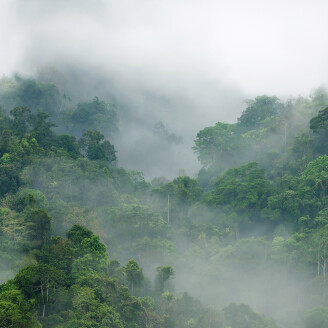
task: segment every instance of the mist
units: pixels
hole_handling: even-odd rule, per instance
[[[31,187],[44,193],[52,204],[60,204],[60,210],[54,206],[47,207],[53,219],[54,234],[64,236],[67,230],[74,224],[82,224],[99,235],[108,248],[111,260],[117,260],[123,265],[132,258],[138,260],[151,284],[155,286],[156,266],[169,265],[175,269],[175,277],[166,287],[180,295],[186,291],[205,305],[219,310],[233,303],[247,303],[255,310],[275,319],[283,327],[298,327],[300,318],[311,301],[309,298],[308,272],[301,275],[293,267],[294,263],[286,265],[274,257],[276,249],[280,247],[279,243],[290,235],[291,231],[276,231],[274,241],[265,241],[260,224],[256,224],[244,237],[249,239],[242,239],[233,246],[234,236],[209,236],[200,234],[193,242],[183,229],[179,229],[179,209],[171,208],[171,225],[165,225],[166,232],[162,244],[150,233],[142,232],[148,237],[141,239],[137,230],[133,234],[125,231],[130,229],[134,220],[139,220],[142,216],[155,215],[157,198],[151,197],[144,201],[148,206],[141,208],[141,216],[136,217],[126,206],[135,206],[133,199],[124,200],[104,176],[95,179],[80,171],[82,169],[72,161],[47,159],[39,161],[36,165],[25,168],[24,178],[28,180]],[[190,219],[194,225],[198,223],[201,230],[212,221],[221,226],[227,219],[223,212],[218,212],[204,205],[197,204],[189,210]],[[165,209],[156,218],[163,222],[166,214]],[[126,184],[120,192],[127,192],[130,187]],[[149,223],[141,229],[147,229],[153,224]],[[119,219],[126,222],[120,227]],[[9,277],[12,272],[8,272],[4,278]],[[80,178],[76,181],[77,170]],[[159,199],[165,203],[167,199]],[[117,214],[117,209],[123,212]]]
[[[0,59],[0,72],[9,76],[17,72],[26,76],[36,76],[45,67],[54,67],[62,76],[63,89],[78,101],[96,96],[115,102],[123,119],[120,138],[116,142],[122,165],[143,171],[148,178],[162,175],[173,178],[182,167],[193,177],[199,168],[196,158],[190,149],[196,134],[200,129],[219,121],[234,122],[245,107],[243,100],[261,94],[276,95],[282,97],[309,93],[313,87],[327,83],[327,64],[328,44],[324,35],[328,26],[324,14],[328,5],[323,1],[277,1],[273,2],[253,1],[246,3],[239,1],[208,1],[200,3],[196,1],[137,1],[98,1],[91,3],[87,1],[42,1],[34,0],[27,3],[23,1],[3,1],[0,6],[1,42],[3,46]],[[138,158],[143,153],[140,144],[144,142],[146,151],[155,149],[149,143],[152,126],[161,120],[169,130],[183,136],[183,146],[175,147],[175,156],[168,160],[165,150],[140,164]],[[124,109],[132,114],[130,122],[124,122]]]
[[[72,106],[95,97],[114,105],[117,109],[119,132],[110,138],[117,151],[118,164],[126,169],[141,171],[148,182],[155,177],[164,177],[171,180],[179,176],[187,175],[195,178],[202,166],[192,148],[198,131],[219,122],[234,123],[246,107],[245,100],[264,94],[285,100],[303,95],[307,97],[316,86],[328,84],[328,40],[327,1],[321,0],[260,1],[222,0],[141,1],[31,0],[3,0],[0,5],[0,75],[11,77],[17,73],[24,77],[56,84],[61,94],[67,94],[72,100]],[[179,292],[187,291],[205,304],[222,308],[233,302],[250,304],[254,309],[274,318],[288,328],[297,321],[307,305],[304,283],[307,277],[295,277],[294,272],[272,262],[265,267],[246,268],[228,258],[232,251],[225,238],[211,238],[208,244],[190,242],[182,230],[175,234],[171,231],[176,248],[170,254],[166,249],[147,260],[137,248],[133,254],[114,248],[114,255],[123,264],[134,256],[144,268],[145,273],[153,280],[155,276],[155,268],[163,263],[174,267],[177,275],[171,285]],[[54,170],[61,180],[55,197],[47,188],[51,183],[45,172],[39,180],[29,175],[29,168],[24,171],[33,188],[41,190],[47,197],[62,198],[69,204],[76,202],[92,208],[91,214],[77,211],[81,218],[68,220],[69,224],[83,223],[96,230],[111,252],[112,242],[104,237],[104,231],[113,236],[120,230],[108,226],[110,209],[123,203],[114,191],[109,200],[101,198],[105,190],[109,195],[114,188],[101,177],[92,182],[86,176],[77,183],[68,181],[73,174],[74,163],[55,161],[47,163],[39,163],[41,170]],[[267,145],[281,152],[281,135],[272,135],[256,152],[262,155]],[[155,132],[157,122],[162,122],[166,132],[181,138],[181,142],[173,142]],[[308,125],[307,119],[294,115],[291,119],[294,130]],[[213,215],[210,208],[205,207],[198,214],[204,221]],[[261,242],[255,228],[249,236],[255,244]],[[150,197],[144,201],[151,210],[155,199]],[[66,166],[72,165],[73,171],[60,175]],[[59,220],[61,216],[50,208],[51,214]],[[55,232],[64,235],[65,231],[55,226]],[[243,162],[244,154],[240,153],[238,164]],[[161,209],[161,220],[165,220],[165,210]],[[58,189],[68,194],[59,196]],[[2,279],[7,279],[10,275],[7,271]],[[258,252],[250,255],[253,261]],[[253,152],[244,159],[253,158]],[[122,238],[122,243],[131,243]]]

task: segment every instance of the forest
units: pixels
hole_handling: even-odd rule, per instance
[[[309,96],[282,100],[273,95],[261,95],[245,101],[245,108],[235,123],[215,122],[195,135],[193,150],[202,166],[197,175],[188,177],[183,171],[172,180],[163,175],[146,180],[146,173],[120,166],[120,154],[113,141],[121,139],[121,125],[125,118],[119,104],[101,99],[96,94],[90,100],[74,99],[58,85],[52,82],[17,75],[0,79],[0,328],[250,328],[328,328],[328,91],[322,86],[313,90]],[[184,144],[180,133],[171,132],[162,122],[157,122],[151,133],[165,144]]]

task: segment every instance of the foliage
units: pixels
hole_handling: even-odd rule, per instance
[[[157,280],[159,284],[158,288],[159,288],[160,293],[162,293],[164,292],[164,288],[165,282],[167,282],[170,278],[174,276],[175,273],[172,267],[170,266],[160,266],[156,268],[157,274]]]
[[[141,284],[144,278],[142,271],[137,262],[132,259],[130,260],[129,260],[124,270],[127,277],[127,279],[130,285],[132,296],[134,293],[134,287],[136,287]]]
[[[307,311],[304,315],[303,320],[303,327],[306,328],[310,328],[314,327],[319,328],[323,328],[327,326],[328,322],[328,308],[324,307],[318,307]]]
[[[238,122],[242,129],[246,131],[255,129],[259,128],[264,121],[269,117],[277,115],[279,110],[282,108],[282,105],[277,97],[269,97],[265,95],[254,98],[256,100],[248,100],[246,109],[238,119]]]
[[[277,327],[274,321],[252,310],[248,305],[227,303],[240,297],[256,299],[247,288],[263,283],[284,294],[271,298],[268,293],[266,309],[273,314],[277,307],[276,300],[283,304],[290,287],[276,276],[290,277],[306,290],[308,297],[297,310],[305,312],[302,322],[304,327],[326,326],[328,242],[328,211],[327,200],[328,174],[327,91],[320,87],[308,98],[300,97],[283,102],[276,97],[263,95],[247,102],[247,107],[235,123],[219,122],[198,132],[193,148],[203,166],[195,179],[184,174],[171,180],[164,177],[154,179],[149,183],[142,172],[120,167],[115,147],[108,138],[118,137],[118,110],[115,106],[95,97],[89,101],[73,102],[70,96],[52,84],[17,76],[0,80],[0,150],[0,279],[5,283],[0,286],[0,327],[33,327],[58,328],[71,327],[166,328],[185,327],[216,328]],[[181,144],[182,138],[168,131],[162,122],[157,122],[152,133],[158,142]],[[193,295],[201,295],[207,303],[216,303],[214,308],[204,307],[201,302],[186,293],[176,293],[172,279],[176,276],[176,281],[190,287]],[[286,327],[297,326],[300,315],[291,316],[289,307],[281,320]],[[153,285],[148,276],[156,278]]]
[[[234,328],[254,328],[252,327],[261,328],[277,328],[277,326],[272,319],[265,318],[264,316],[253,311],[248,305],[242,304],[235,304],[233,303],[223,309],[225,319],[227,326],[230,326]]]
[[[102,101],[96,96],[93,100],[86,102],[82,102],[77,104],[69,119],[72,125],[70,132],[74,131],[80,135],[83,135],[87,130],[92,129],[92,130],[96,129],[100,131],[108,138],[114,134],[118,131],[117,124],[118,123],[116,110],[115,105],[111,104],[107,104],[106,102]]]
[[[85,153],[86,157],[91,160],[102,160],[110,164],[116,161],[116,152],[113,145],[108,141],[103,141],[104,136],[98,131],[87,130],[82,136],[82,137],[79,141],[79,145],[81,150]]]
[[[194,151],[198,154],[198,158],[203,165],[207,166],[215,163],[221,160],[229,161],[233,161],[234,157],[234,151],[238,150],[242,147],[240,135],[235,124],[228,124],[219,122],[213,127],[209,127],[202,130],[197,134],[195,142]]]

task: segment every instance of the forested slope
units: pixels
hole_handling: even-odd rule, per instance
[[[200,131],[196,136],[194,149],[203,166],[197,177],[179,176],[171,181],[161,176],[147,182],[142,173],[120,167],[119,156],[111,140],[119,137],[119,108],[96,97],[88,101],[74,102],[53,84],[17,77],[2,79],[0,83],[0,135],[0,277],[3,283],[0,287],[0,327],[214,327],[250,328],[297,327],[326,327],[328,323],[327,267],[328,257],[328,95],[324,88],[315,89],[310,98],[300,97],[283,102],[276,97],[263,95],[247,101],[247,107],[235,124],[219,122]],[[158,123],[158,130],[177,142],[182,140]]]

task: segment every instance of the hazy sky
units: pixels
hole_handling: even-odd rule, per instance
[[[107,70],[138,82],[142,81],[144,87],[152,89],[160,88],[164,84],[166,89],[173,78],[177,80],[170,85],[173,89],[186,83],[195,76],[209,83],[218,80],[225,84],[235,84],[249,94],[268,93],[286,94],[293,93],[305,93],[320,84],[328,82],[328,55],[328,0],[278,0],[274,1],[258,0],[201,0],[117,0],[113,1],[57,0],[0,0],[0,26],[1,54],[0,71],[7,74],[18,69],[27,71],[36,65],[52,63],[59,60],[70,62],[77,60],[88,66]],[[158,77],[154,86],[154,73]]]
[[[120,104],[124,103],[135,111],[136,117],[148,119],[151,125],[159,119],[163,120],[170,130],[182,134],[190,145],[198,130],[219,121],[234,122],[244,108],[243,99],[263,94],[284,97],[302,95],[307,96],[312,89],[322,84],[328,85],[328,0],[322,0],[201,0],[46,0],[0,0],[0,74],[10,75],[13,71],[33,75],[40,66],[51,65],[61,68],[70,66],[102,77],[101,81],[108,80],[111,91],[118,96]],[[97,86],[105,83],[94,83],[94,95],[99,95]],[[86,84],[90,78],[85,74]]]

